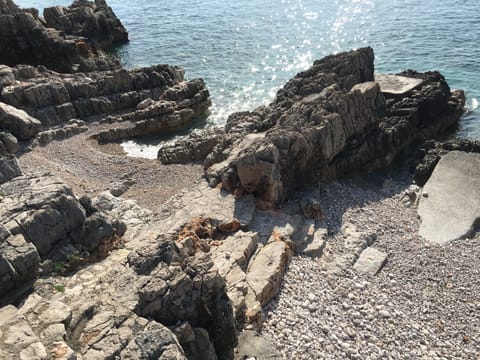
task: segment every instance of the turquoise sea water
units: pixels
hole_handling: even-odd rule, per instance
[[[237,0],[233,2],[222,0],[172,0],[168,1],[142,0],[132,2],[109,0],[110,5],[129,31],[131,42],[117,50],[126,67],[165,63],[184,66],[188,78],[203,77],[209,87],[214,105],[207,122],[211,124],[223,124],[231,112],[250,109],[271,101],[279,87],[298,72],[308,68],[314,60],[329,54],[369,45],[374,48],[376,56],[376,71],[392,73],[410,68],[421,71],[438,70],[444,74],[452,88],[461,88],[466,91],[468,111],[462,120],[459,136],[480,139],[480,110],[478,106],[480,95],[480,3],[470,0],[288,0]],[[54,5],[68,5],[71,1],[57,0],[22,0],[17,2],[20,6],[41,8]]]

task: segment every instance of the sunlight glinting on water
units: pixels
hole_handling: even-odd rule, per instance
[[[480,84],[478,77],[480,50],[476,43],[480,35],[480,14],[476,1],[445,0],[441,2],[434,0],[264,0],[260,1],[240,0],[229,2],[218,0],[197,0],[194,7],[190,0],[173,0],[166,2],[155,0],[139,0],[134,3],[121,0],[107,0],[129,31],[131,42],[117,50],[123,64],[128,67],[167,63],[185,67],[187,79],[203,77],[210,91],[213,103],[206,126],[223,125],[232,112],[249,110],[272,101],[278,89],[298,72],[305,70],[316,60],[326,55],[364,46],[373,46],[375,53],[375,71],[393,73],[410,68],[421,71],[440,70],[452,87],[466,89],[468,111],[462,120],[459,135],[480,139],[480,117],[478,103],[480,96]],[[16,0],[23,7],[43,7],[70,4],[72,0]]]
[[[338,0],[334,3],[338,8],[332,21],[328,17],[320,18],[318,10],[309,9],[301,0],[289,1],[285,0],[281,3],[286,5],[282,13],[275,13],[270,17],[278,21],[281,16],[285,16],[296,30],[297,38],[293,39],[287,36],[281,36],[281,42],[275,42],[270,45],[271,54],[267,54],[255,63],[250,63],[250,72],[255,74],[258,78],[247,85],[233,91],[228,98],[224,86],[214,100],[214,104],[209,121],[218,125],[224,125],[229,114],[236,111],[252,110],[257,106],[267,104],[273,100],[278,89],[290,78],[298,72],[308,69],[315,59],[332,52],[336,53],[344,49],[347,37],[345,28],[350,24],[359,20],[363,23],[370,21],[370,14],[374,6],[374,0],[351,0],[346,2]],[[367,44],[369,40],[368,34],[360,32],[354,36],[353,42]],[[321,32],[310,31],[314,27],[318,28],[318,22],[322,23],[320,27],[325,30]],[[329,37],[330,45],[323,44],[325,35]],[[256,23],[250,22],[247,27],[255,27]],[[316,37],[321,34],[320,42]]]

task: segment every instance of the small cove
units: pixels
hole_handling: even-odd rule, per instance
[[[467,96],[467,111],[462,120],[458,135],[480,140],[480,111],[477,106],[480,96],[480,49],[476,43],[480,35],[480,16],[477,3],[457,0],[436,1],[432,0],[393,0],[388,2],[372,0],[337,0],[333,1],[297,0],[274,1],[240,0],[233,3],[216,0],[187,1],[177,0],[167,2],[139,0],[134,3],[110,0],[109,3],[130,33],[130,43],[117,49],[123,64],[128,67],[143,66],[158,63],[168,63],[183,66],[189,79],[196,77],[204,78],[211,93],[213,104],[210,115],[206,120],[206,126],[223,125],[229,114],[235,111],[249,110],[271,101],[280,87],[298,72],[307,69],[314,60],[329,54],[365,46],[372,46],[376,54],[376,72],[393,73],[411,68],[419,71],[438,70],[446,77],[451,87],[464,89]],[[149,139],[140,144],[130,141],[123,144],[129,155],[154,158],[160,143],[168,141],[168,136],[160,139]],[[19,6],[41,8],[56,5],[68,5],[71,1],[59,0],[19,0]]]

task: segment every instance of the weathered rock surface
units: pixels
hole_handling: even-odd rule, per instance
[[[362,274],[375,275],[379,272],[384,265],[387,258],[387,254],[373,247],[368,247],[362,252],[357,260],[353,266],[353,269]]]
[[[418,213],[422,221],[419,232],[422,237],[429,241],[442,244],[471,235],[475,231],[480,219],[480,154],[452,151],[440,159],[430,178],[424,187],[418,208]]]
[[[239,345],[235,353],[235,359],[238,360],[248,359],[265,360],[273,360],[282,358],[280,354],[267,337],[260,334],[254,331],[250,330],[245,330],[240,334],[239,339]]]
[[[420,159],[415,169],[415,181],[419,186],[423,186],[429,178],[441,157],[454,150],[466,152],[480,153],[480,141],[469,140],[465,139],[455,138],[444,141],[433,141],[435,140],[426,141],[422,146],[420,150]]]
[[[68,295],[58,292],[49,294],[47,298],[34,293],[19,308],[9,305],[0,309],[0,341],[1,346],[0,357],[12,359],[79,359],[101,359],[116,356],[123,359],[175,359],[182,360],[186,358],[176,338],[169,329],[157,322],[139,317],[119,305],[115,305],[115,317],[111,311],[113,304],[101,299],[96,301],[91,297],[86,297],[84,302],[67,300]],[[69,301],[70,305],[64,303]]]
[[[103,48],[108,48],[116,44],[123,43],[128,41],[128,33],[114,13],[104,0],[96,0],[93,2],[85,0],[76,0],[69,7],[59,6],[44,8],[44,17],[47,27],[64,31],[66,34],[84,37],[94,42],[99,46]]]
[[[10,155],[10,156],[0,155],[0,185],[22,174],[16,158]]]
[[[87,216],[87,212],[84,207],[67,186],[57,179],[47,175],[39,176],[23,175],[1,184],[0,218],[1,224],[0,260],[2,264],[0,271],[0,286],[2,295],[6,295],[10,291],[36,277],[40,268],[40,260],[44,261],[43,273],[47,273],[53,270],[61,271],[73,257],[79,258],[82,252],[91,252],[102,246],[108,248],[109,243],[125,232],[125,225],[104,213],[96,212]],[[55,269],[53,262],[63,265],[61,269]]]
[[[19,140],[27,140],[34,137],[39,131],[41,125],[40,121],[28,115],[25,111],[18,109],[13,106],[0,102],[0,129],[8,131],[12,134]]]
[[[314,63],[310,69],[299,74],[278,91],[276,99],[267,107],[263,106],[249,112],[234,113],[229,118],[225,127],[225,141],[216,140],[215,148],[205,161],[206,175],[213,187],[219,184],[228,191],[239,193],[252,193],[262,200],[266,206],[279,205],[300,186],[310,182],[330,180],[349,172],[380,167],[390,164],[396,156],[408,149],[411,144],[433,137],[455,127],[463,110],[464,98],[462,91],[452,93],[442,75],[437,72],[419,73],[407,71],[395,76],[386,76],[380,82],[385,87],[385,92],[374,82],[373,69],[373,52],[370,47],[327,57]],[[204,143],[194,138],[190,138],[180,144],[179,149],[199,147]]]
[[[209,93],[202,78],[185,82],[183,68],[165,65],[156,65],[151,67],[129,70],[68,74],[59,74],[40,67],[20,66],[3,69],[13,78],[3,87],[0,98],[6,105],[2,105],[15,120],[3,121],[1,128],[22,135],[22,139],[33,138],[41,125],[42,130],[53,128],[54,132],[42,132],[39,136],[40,143],[45,144],[54,139],[62,139],[85,130],[84,123],[77,120],[87,121],[104,119],[116,123],[97,135],[99,141],[115,141],[130,137],[152,134],[163,131],[170,131],[189,124],[197,117],[205,113],[210,105]],[[35,122],[35,126],[27,127],[26,121],[20,122],[23,118],[31,120],[28,124]],[[140,103],[145,105],[137,108]]]
[[[204,160],[221,142],[225,141],[225,134],[223,130],[216,128],[191,133],[186,139],[177,142],[173,144],[168,144],[160,148],[158,152],[158,158],[163,164],[180,163],[185,163]]]
[[[387,74],[375,74],[375,80],[379,85],[383,93],[390,97],[403,97],[407,96],[417,87],[422,84],[422,80],[404,76],[393,75]]]
[[[20,9],[10,0],[1,0],[0,5],[0,47],[2,51],[0,55],[0,63],[12,66],[19,64],[42,65],[61,72],[86,71],[111,69],[120,67],[118,60],[107,56],[85,37],[67,35],[62,29],[48,28],[44,22],[38,15],[38,11],[34,9]],[[89,19],[86,23],[95,25],[103,30],[103,25],[93,13],[84,15]]]

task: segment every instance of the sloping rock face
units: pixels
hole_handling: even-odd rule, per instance
[[[480,154],[457,151],[453,151],[442,157],[436,166],[430,178],[423,188],[423,195],[419,200],[418,213],[422,221],[419,231],[420,235],[430,242],[442,244],[469,236],[477,231],[480,220],[480,168]]]
[[[378,83],[374,82],[373,50],[369,47],[328,57],[314,63],[312,67],[289,81],[277,94],[275,101],[269,107],[260,107],[253,111],[231,114],[225,127],[226,136],[229,140],[214,145],[212,153],[206,159],[206,175],[213,187],[221,183],[223,188],[231,192],[256,194],[267,206],[278,205],[299,186],[309,182],[332,180],[348,172],[385,166],[391,163],[395,157],[414,143],[435,136],[455,127],[463,111],[464,99],[462,92],[451,93],[443,76],[437,72],[419,73],[407,71],[400,76],[420,80],[403,95],[383,93]]]
[[[208,91],[202,79],[184,81],[184,71],[180,67],[161,65],[129,70],[117,70],[101,72],[61,74],[38,67],[20,65],[12,68],[3,67],[4,85],[0,95],[0,108],[0,129],[18,132],[13,135],[20,135],[22,140],[34,137],[40,128],[32,117],[40,121],[42,130],[62,125],[75,119],[90,121],[106,119],[111,122],[120,124],[97,135],[100,141],[115,141],[130,137],[146,135],[167,130],[173,130],[186,125],[205,112],[211,104]],[[12,121],[19,119],[31,119],[32,126],[16,126],[20,121]]]
[[[44,17],[47,27],[64,31],[66,34],[85,37],[94,42],[99,46],[103,48],[108,48],[113,45],[128,42],[128,33],[113,11],[104,0],[96,0],[92,2],[85,0],[75,0],[69,7],[57,6],[44,9]]]
[[[0,187],[0,233],[0,293],[4,295],[22,285],[28,284],[28,280],[34,279],[39,274],[41,260],[43,273],[47,273],[53,270],[55,264],[66,264],[72,256],[78,257],[82,252],[82,257],[89,257],[88,253],[93,252],[100,246],[108,247],[109,243],[125,233],[125,224],[109,216],[90,207],[85,207],[74,195],[71,190],[59,180],[47,175],[43,176],[23,175],[3,183]]]
[[[6,154],[0,154],[0,185],[22,174],[16,158],[15,156]]]
[[[10,0],[0,0],[0,49],[0,63],[12,66],[19,64],[42,65],[61,72],[104,70],[121,67],[118,60],[107,56],[85,37],[66,35],[63,29],[47,28],[43,20],[38,15],[38,11],[34,9],[20,9]],[[92,13],[93,18],[89,21],[97,24],[100,20]]]

